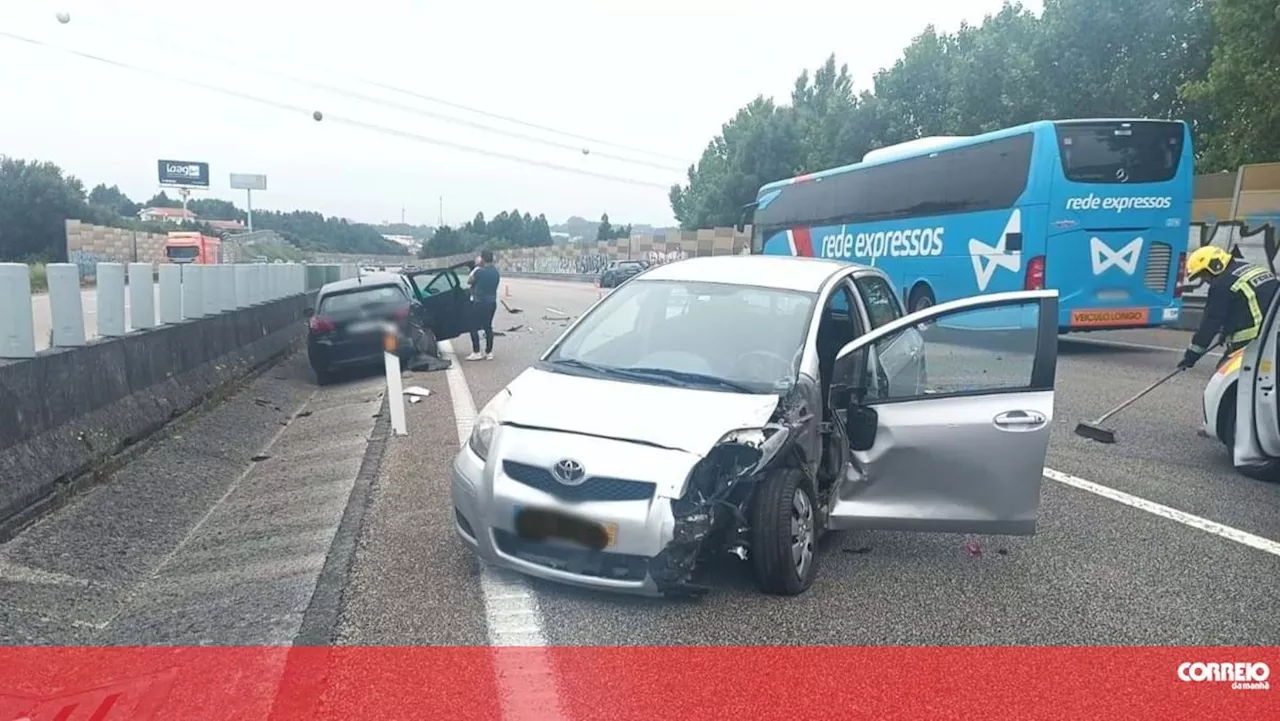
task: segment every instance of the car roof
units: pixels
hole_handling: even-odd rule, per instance
[[[774,255],[728,255],[691,258],[657,266],[634,278],[631,282],[668,281],[714,282],[766,287],[787,290],[817,293],[832,276],[853,266],[868,267],[838,260]]]
[[[343,279],[326,284],[320,290],[320,294],[328,294],[366,287],[381,287],[389,285],[403,286],[403,278],[399,273],[386,272],[365,273],[358,278]]]

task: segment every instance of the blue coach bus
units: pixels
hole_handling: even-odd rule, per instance
[[[835,258],[881,267],[893,280],[910,310],[976,294],[1048,287],[1059,290],[1061,332],[1163,326],[1178,320],[1192,198],[1193,159],[1189,127],[1182,121],[1105,119],[1037,122],[971,137],[922,139],[868,153],[862,162],[767,184],[760,189],[754,206],[752,252]]]

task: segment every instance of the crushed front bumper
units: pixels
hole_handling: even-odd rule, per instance
[[[456,533],[485,562],[535,577],[586,588],[649,596],[665,595],[650,570],[673,539],[674,523],[670,499],[655,495],[643,500],[591,500],[569,503],[512,478],[503,471],[504,461],[492,453],[487,465],[465,443],[453,462],[451,489]],[[614,540],[607,550],[597,551],[571,545],[525,539],[515,533],[515,512],[521,507],[553,509],[615,527]]]

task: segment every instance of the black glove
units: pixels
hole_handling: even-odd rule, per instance
[[[1202,354],[1198,353],[1195,351],[1189,349],[1184,352],[1184,356],[1178,364],[1178,369],[1191,369],[1199,360]]]

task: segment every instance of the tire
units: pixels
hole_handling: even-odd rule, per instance
[[[783,469],[769,475],[757,488],[752,510],[751,537],[751,555],[756,580],[762,592],[778,595],[800,595],[811,586],[817,570],[817,509],[809,487],[800,471],[795,469]],[[803,553],[799,564],[795,560],[792,529],[793,515],[804,509],[797,506],[807,506],[807,524],[801,524],[801,532],[807,546],[807,559]]]
[[[424,327],[421,334],[418,345],[418,351],[434,358],[439,358],[440,356],[438,341],[434,330],[428,327]]]
[[[326,386],[332,384],[334,379],[334,375],[332,371],[325,369],[312,368],[316,377],[318,386]]]
[[[1236,420],[1236,386],[1232,386],[1218,411],[1218,419],[1217,423],[1219,439],[1229,451],[1233,451],[1234,447],[1235,424]]]
[[[908,313],[914,313],[936,304],[936,299],[931,289],[927,285],[919,284],[911,292],[908,302]]]

